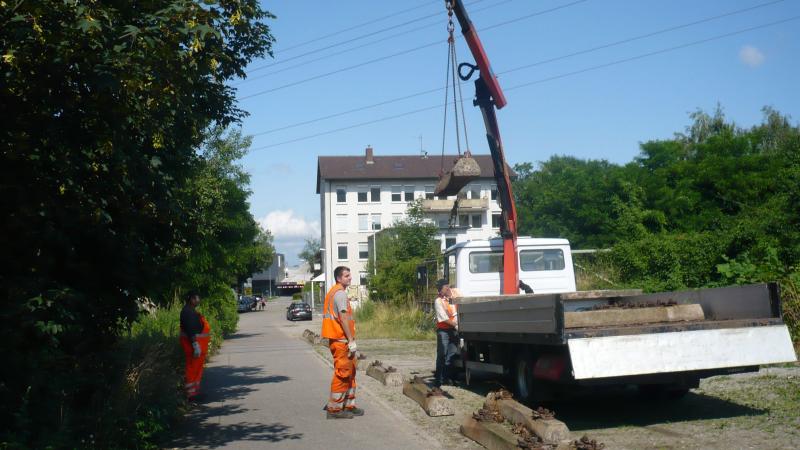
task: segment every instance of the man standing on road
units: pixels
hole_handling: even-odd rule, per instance
[[[335,267],[334,274],[336,284],[330,289],[325,297],[323,309],[322,331],[321,336],[329,340],[329,346],[334,362],[334,371],[331,383],[330,395],[326,408],[326,415],[328,419],[349,419],[355,416],[363,416],[364,410],[356,407],[355,400],[356,384],[355,380],[357,359],[357,347],[355,339],[355,324],[349,300],[345,291],[351,282],[351,274],[349,268],[344,266]]]
[[[437,352],[434,379],[434,384],[437,388],[444,384],[454,384],[454,378],[452,362],[458,352],[456,331],[458,325],[455,305],[451,303],[452,294],[447,280],[441,279],[436,282],[438,290],[438,294],[434,305],[436,317]]]
[[[200,302],[200,296],[196,291],[191,291],[185,295],[185,304],[180,315],[180,342],[185,355],[186,364],[185,371],[185,391],[189,401],[195,400],[200,392],[200,383],[204,364],[208,350],[208,345],[210,337],[210,329],[208,321],[195,309]]]

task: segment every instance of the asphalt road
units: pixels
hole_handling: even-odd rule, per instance
[[[354,450],[359,449],[424,449],[439,448],[438,443],[425,436],[415,425],[369,392],[370,381],[360,372],[358,378],[360,385],[357,404],[366,411],[365,416],[346,420],[327,420],[322,408],[327,399],[332,369],[297,335],[312,322],[291,323],[285,319],[285,309],[291,299],[283,298],[269,303],[266,311],[240,314],[239,331],[226,340],[220,353],[207,365],[202,382],[202,391],[206,396],[205,401],[190,412],[182,435],[173,445],[179,448],[202,448],[249,449],[253,448]]]

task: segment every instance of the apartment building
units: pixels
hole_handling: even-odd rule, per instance
[[[456,196],[436,198],[434,191],[443,163],[441,156],[375,156],[372,147],[367,147],[363,156],[322,156],[318,158],[317,192],[320,196],[322,260],[327,289],[333,284],[333,271],[336,266],[345,265],[351,268],[354,285],[366,285],[367,262],[370,257],[368,239],[376,232],[405,218],[408,204],[417,199],[423,199],[422,204],[426,219],[437,225],[442,250],[458,242],[488,238],[499,234],[500,213],[491,157],[487,155],[474,155],[481,169],[481,177],[468,185]],[[451,167],[457,155],[447,155],[444,159],[444,168]],[[450,216],[458,197],[458,203],[455,217]]]

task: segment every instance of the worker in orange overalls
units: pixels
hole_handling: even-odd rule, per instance
[[[200,302],[200,297],[197,292],[191,291],[185,295],[185,304],[180,315],[180,342],[185,355],[186,364],[185,373],[185,390],[188,401],[196,400],[200,390],[200,382],[207,353],[210,336],[210,329],[208,321],[195,309]]]
[[[458,353],[457,320],[456,306],[452,304],[452,293],[447,280],[441,279],[436,282],[438,290],[438,295],[434,303],[434,307],[436,318],[437,350],[434,380],[434,386],[439,387],[445,384],[455,385],[455,376],[453,368],[453,361]]]
[[[331,384],[329,400],[326,406],[326,415],[328,419],[350,419],[356,416],[364,415],[363,409],[357,407],[355,402],[356,384],[357,346],[355,338],[355,324],[349,300],[345,291],[351,282],[351,274],[349,268],[340,265],[334,271],[335,284],[327,293],[324,300],[322,328],[321,337],[329,339],[329,346],[334,362],[334,370]]]

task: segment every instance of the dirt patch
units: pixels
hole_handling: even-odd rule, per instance
[[[753,448],[795,449],[800,436],[800,366],[791,365],[783,367],[767,368],[758,373],[714,377],[701,381],[700,387],[679,400],[654,400],[643,397],[633,388],[608,391],[592,391],[548,404],[548,411],[538,409],[539,405],[529,405],[541,414],[553,413],[570,428],[574,445],[585,435],[609,449],[718,449]],[[476,377],[470,388],[447,386],[443,388],[453,399],[456,416],[430,418],[412,401],[406,398],[395,388],[389,388],[375,383],[375,392],[420,426],[433,438],[437,438],[446,449],[478,449],[483,448],[460,435],[457,428],[464,417],[482,408],[487,393],[504,387],[500,379]],[[426,341],[361,340],[358,345],[370,356],[398,368],[407,376],[418,376],[430,383],[435,359],[435,343]]]
[[[633,388],[585,392],[545,405],[570,427],[573,444],[585,435],[611,449],[727,449],[750,448],[795,449],[800,441],[800,366],[794,364],[763,369],[756,373],[714,377],[701,381],[700,387],[679,400],[654,400],[642,396]],[[368,386],[370,391],[422,428],[423,432],[447,449],[476,450],[484,448],[459,434],[459,425],[465,418],[483,407],[487,393],[505,387],[502,380],[474,375],[472,385],[468,387],[447,386],[442,389],[452,398],[456,415],[443,417],[430,417],[412,400],[404,396],[400,389],[384,386],[367,376],[359,376],[359,383]],[[372,360],[379,359],[384,366],[391,365],[408,378],[417,376],[430,383],[435,360],[435,341],[396,341],[385,339],[359,339],[359,348]],[[318,330],[316,321],[291,330],[300,339],[304,329]],[[330,352],[324,347],[314,346],[315,350],[326,359],[330,359]],[[542,405],[529,405],[535,410]]]

